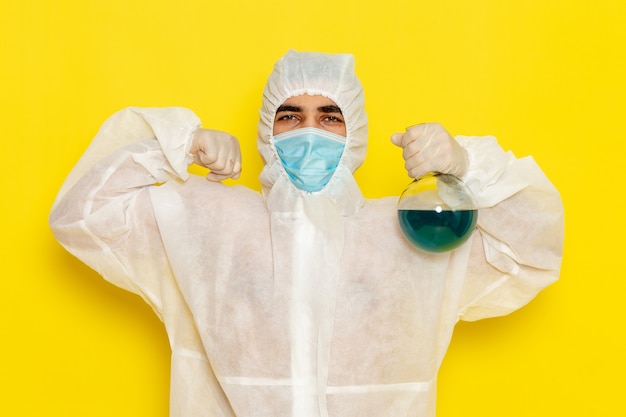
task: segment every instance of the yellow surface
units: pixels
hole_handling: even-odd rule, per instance
[[[48,211],[61,182],[106,117],[122,107],[180,105],[195,109],[206,126],[231,132],[242,140],[245,169],[241,182],[257,189],[260,163],[254,144],[261,89],[274,61],[288,49],[355,53],[358,72],[365,86],[371,136],[368,159],[357,176],[368,198],[400,193],[408,182],[399,151],[389,142],[390,134],[418,122],[441,121],[453,134],[496,135],[503,146],[520,156],[532,154],[561,192],[566,208],[566,248],[561,280],[525,308],[505,318],[459,325],[440,374],[438,416],[512,417],[517,416],[624,416],[622,375],[626,373],[623,310],[626,291],[623,248],[626,229],[621,205],[625,142],[626,2],[611,0],[452,1],[448,0],[367,2],[352,0],[334,2],[109,0],[1,1],[0,20],[1,184],[2,189],[0,311],[1,357],[0,414],[13,417],[167,416],[169,346],[161,324],[138,298],[113,287],[66,253],[53,239],[47,225]]]

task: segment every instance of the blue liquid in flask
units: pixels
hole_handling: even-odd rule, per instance
[[[438,253],[448,251],[456,248],[465,242],[471,235],[476,225],[477,219],[477,210],[398,210],[398,217],[401,228],[406,238],[415,246],[425,251]]]

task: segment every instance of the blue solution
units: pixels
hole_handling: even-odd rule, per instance
[[[434,210],[398,210],[398,217],[401,228],[405,236],[414,246],[425,251],[432,252],[445,252],[456,248],[465,242],[472,233],[476,225],[477,219],[477,210],[445,210],[438,212]]]

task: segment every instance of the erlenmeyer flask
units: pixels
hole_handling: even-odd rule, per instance
[[[451,175],[432,172],[415,179],[401,194],[398,205],[398,217],[401,229],[408,241],[416,247],[424,251],[438,253],[452,250],[463,244],[471,235],[476,226],[477,218],[477,208],[470,192],[461,180]]]

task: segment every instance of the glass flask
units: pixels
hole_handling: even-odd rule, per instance
[[[460,246],[468,240],[476,226],[477,218],[477,208],[470,192],[462,181],[451,175],[432,172],[415,179],[402,193],[398,203],[398,218],[402,232],[410,243],[423,251],[438,253],[450,251]]]

